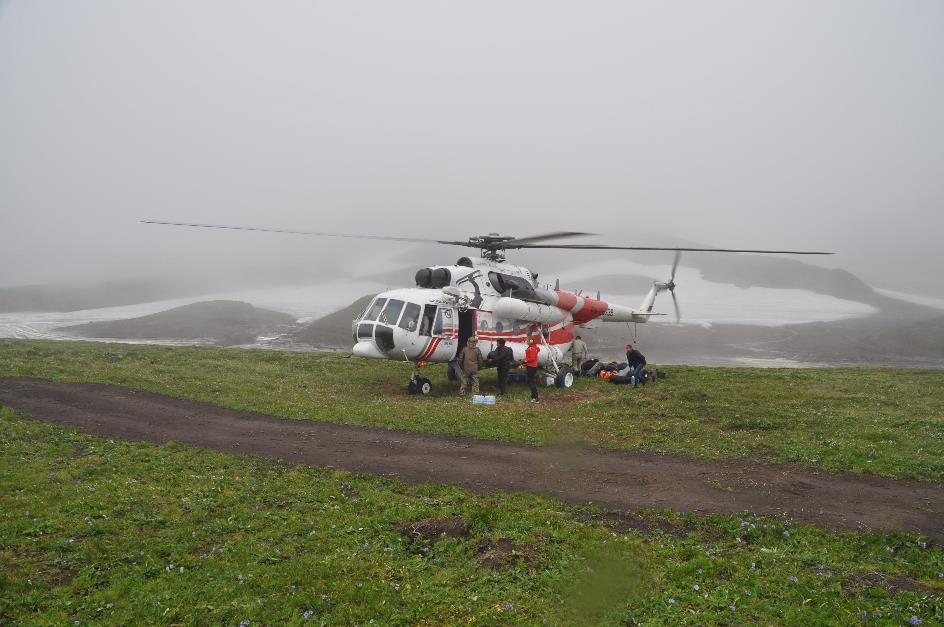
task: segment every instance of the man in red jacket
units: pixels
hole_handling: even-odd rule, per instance
[[[531,402],[538,403],[538,393],[536,383],[536,378],[538,367],[538,358],[539,348],[532,337],[527,340],[528,345],[525,351],[525,356],[523,362],[527,369],[527,380],[531,393]]]

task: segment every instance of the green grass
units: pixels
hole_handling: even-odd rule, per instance
[[[574,441],[615,448],[635,448],[714,459],[738,458],[790,463],[833,472],[871,473],[890,477],[944,480],[944,371],[872,369],[723,369],[676,366],[665,367],[669,378],[637,390],[581,378],[572,390],[544,389],[540,406],[527,404],[527,391],[520,385],[496,406],[475,406],[455,395],[456,385],[447,381],[444,365],[425,369],[435,388],[430,398],[409,397],[404,390],[410,368],[405,364],[357,359],[330,353],[299,353],[240,349],[155,347],[89,343],[0,340],[0,376],[26,375],[61,381],[85,381],[118,384],[215,404],[293,418],[364,425],[539,444]],[[484,391],[494,391],[493,370],[484,374]]]
[[[349,474],[169,444],[115,442],[24,418],[0,407],[0,624],[239,624],[417,624],[627,624],[859,624],[856,613],[868,612],[870,624],[898,625],[917,615],[928,625],[944,622],[944,551],[913,535],[837,534],[780,520],[648,512],[615,525],[603,523],[599,512],[528,495],[497,493],[477,495],[453,487],[429,486],[410,487],[391,479]],[[399,523],[458,515],[469,528],[469,536],[412,544],[396,529]],[[507,540],[516,548],[491,567],[482,565],[490,550]]]

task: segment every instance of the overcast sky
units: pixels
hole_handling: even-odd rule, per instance
[[[834,263],[888,287],[901,275],[934,287],[944,264],[944,1],[739,2],[339,2],[61,1],[0,1],[0,285],[98,278],[236,263],[296,263],[318,258],[313,241],[283,236],[183,231],[137,224],[140,217],[459,239],[485,230],[519,234],[564,229],[591,230],[608,243],[671,244],[674,237],[727,247],[787,247],[836,250]],[[371,245],[345,245],[330,250],[363,256]],[[449,249],[432,262],[452,261],[457,252]]]

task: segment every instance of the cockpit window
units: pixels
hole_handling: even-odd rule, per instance
[[[370,307],[362,320],[371,321],[376,320],[381,311],[386,303],[386,299],[382,298],[377,298]]]
[[[417,323],[420,313],[420,306],[413,303],[407,303],[402,317],[398,326],[408,331],[415,331],[417,328]]]
[[[378,319],[379,322],[395,325],[399,318],[401,312],[404,305],[404,301],[395,299],[390,299]]]

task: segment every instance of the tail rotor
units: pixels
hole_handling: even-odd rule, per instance
[[[676,285],[675,281],[675,277],[681,255],[681,250],[676,250],[671,272],[669,280],[666,282],[656,282],[657,291],[669,291],[672,297],[676,318],[676,324],[680,323],[681,315],[680,310],[675,292]]]

